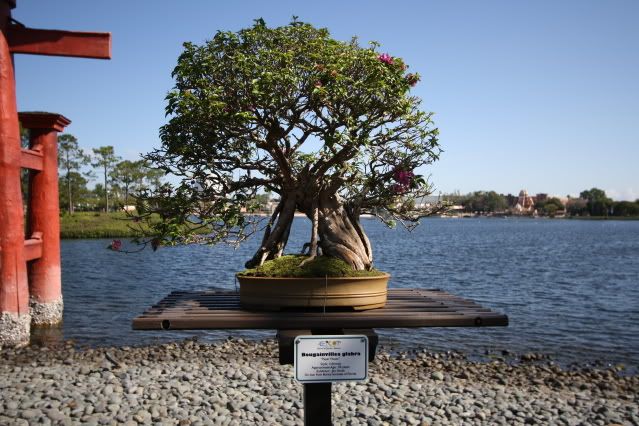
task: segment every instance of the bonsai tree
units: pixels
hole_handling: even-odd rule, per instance
[[[179,182],[164,184],[158,191],[142,193],[139,199],[139,219],[148,219],[152,230],[149,241],[155,247],[160,244],[241,242],[257,231],[263,231],[261,244],[246,266],[254,267],[281,256],[286,246],[295,212],[303,212],[312,222],[307,262],[320,254],[345,260],[354,270],[370,269],[373,265],[371,245],[360,223],[360,214],[371,213],[392,227],[398,221],[409,227],[433,211],[421,208],[420,198],[431,193],[431,185],[415,170],[436,160],[440,151],[431,113],[422,111],[419,98],[410,95],[410,90],[420,79],[419,74],[407,72],[408,67],[401,58],[379,52],[377,42],[362,48],[355,38],[349,42],[334,40],[327,31],[296,20],[285,26],[270,29],[260,18],[252,27],[235,32],[219,32],[202,46],[186,42],[173,73],[175,87],[167,96],[166,113],[170,120],[160,129],[161,147],[144,156],[156,167],[179,178]],[[279,202],[269,220],[245,214],[258,194],[267,190],[279,197]]]

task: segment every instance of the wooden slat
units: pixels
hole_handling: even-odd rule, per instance
[[[99,59],[111,59],[111,33],[85,32],[79,32],[28,28],[12,25],[7,28],[6,33],[11,53],[90,58]]]
[[[140,330],[159,330],[168,328],[174,330],[215,329],[303,329],[330,328],[384,328],[407,327],[453,327],[506,326],[509,322],[507,316],[489,310],[476,303],[437,289],[390,289],[388,295],[388,302],[384,308],[358,312],[340,311],[329,311],[324,313],[321,309],[272,312],[246,310],[242,308],[239,302],[239,296],[236,292],[210,291],[189,292],[175,291],[133,320],[133,328]]]
[[[28,149],[23,148],[21,151],[20,167],[39,171],[43,170],[43,154],[39,151]]]

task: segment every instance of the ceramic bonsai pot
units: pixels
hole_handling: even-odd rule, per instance
[[[250,309],[277,310],[284,308],[333,307],[349,307],[355,310],[363,310],[380,308],[385,305],[387,297],[387,283],[391,275],[384,273],[377,276],[355,277],[299,278],[237,276],[240,286],[240,302],[242,306]]]

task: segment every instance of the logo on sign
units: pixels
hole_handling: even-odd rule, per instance
[[[318,349],[339,349],[341,345],[341,341],[335,340],[323,340],[318,342]]]

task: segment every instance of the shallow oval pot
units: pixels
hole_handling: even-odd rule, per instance
[[[385,273],[383,275],[366,277],[295,278],[267,277],[257,277],[237,276],[240,286],[240,302],[243,307],[254,309],[271,310],[278,310],[282,308],[301,307],[350,307],[356,310],[364,310],[384,307],[387,299],[387,285],[390,275]]]

